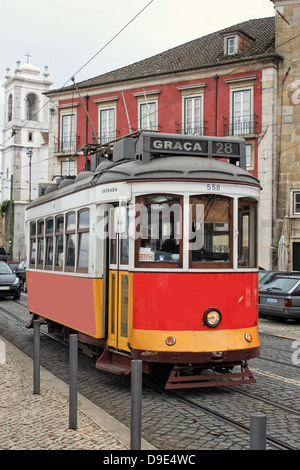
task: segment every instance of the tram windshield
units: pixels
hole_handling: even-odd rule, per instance
[[[192,218],[190,252],[191,266],[196,268],[199,262],[201,266],[205,263],[222,263],[222,266],[227,263],[231,263],[231,243],[232,235],[231,222],[232,202],[229,198],[213,195],[201,195],[192,198],[191,204]]]
[[[139,236],[138,241],[138,264],[143,263],[167,263],[168,265],[179,266],[181,263],[181,246],[182,211],[181,198],[177,196],[154,195],[139,198],[137,207]]]

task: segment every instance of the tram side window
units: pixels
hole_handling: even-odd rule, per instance
[[[55,269],[58,270],[62,270],[63,265],[64,243],[63,244],[64,238],[64,216],[60,215],[56,217],[55,222]]]
[[[44,258],[44,220],[40,221],[38,221],[37,226],[37,267],[41,268],[42,266],[43,268]]]
[[[30,263],[29,263],[31,267],[35,267],[36,259],[36,248],[37,250],[36,241],[36,222],[31,222],[30,227]]]
[[[256,267],[257,263],[256,230],[257,232],[256,217],[256,204],[255,202],[239,199],[238,218],[238,230],[239,234],[238,241],[238,267]]]
[[[74,270],[75,266],[75,256],[76,236],[75,232],[76,226],[76,216],[75,211],[71,213],[67,214],[66,221],[66,256],[65,269],[68,270]]]
[[[190,260],[191,267],[197,268],[202,268],[210,266],[224,268],[232,265],[232,250],[231,246],[232,234],[232,224],[231,220],[232,206],[232,202],[229,198],[213,195],[201,195],[192,198],[191,203],[191,217]]]
[[[138,233],[136,258],[137,257],[137,266],[160,267],[178,267],[182,266],[182,200],[180,196],[166,195],[154,195],[150,196],[141,197],[137,199],[137,227]]]
[[[48,269],[52,269],[53,263],[53,227],[53,220],[52,218],[46,220],[46,252],[45,267]]]
[[[81,271],[87,271],[89,262],[89,235],[90,217],[90,213],[88,208],[79,212],[78,217],[78,244],[79,242],[78,251],[78,269]]]

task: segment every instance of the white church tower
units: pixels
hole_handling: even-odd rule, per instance
[[[1,203],[6,200],[10,200],[12,195],[14,206],[13,237],[13,258],[17,260],[26,256],[26,244],[24,214],[26,205],[31,200],[38,196],[39,184],[48,181],[48,143],[49,119],[48,98],[43,94],[49,90],[51,83],[48,79],[48,71],[46,66],[42,76],[39,69],[28,62],[23,64],[18,61],[13,74],[7,67],[4,85],[4,98],[5,102],[4,111],[3,145],[1,151]]]

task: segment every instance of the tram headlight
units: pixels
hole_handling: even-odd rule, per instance
[[[209,326],[207,327],[213,328],[217,327],[221,322],[222,318],[221,314],[217,309],[213,308],[210,308],[206,310],[203,315],[203,321],[204,325]]]
[[[168,346],[173,346],[176,342],[176,341],[175,337],[171,336],[170,336],[168,337],[167,337],[165,341]]]

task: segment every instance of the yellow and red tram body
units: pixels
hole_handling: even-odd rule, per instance
[[[29,204],[27,210],[28,238],[28,307],[33,316],[45,319],[52,331],[78,331],[79,340],[90,345],[99,355],[95,367],[115,373],[129,373],[131,359],[142,359],[144,371],[150,373],[156,364],[168,364],[172,370],[166,386],[170,388],[193,387],[231,383],[252,383],[254,379],[247,365],[248,360],[259,355],[258,319],[257,224],[260,182],[244,169],[245,145],[243,140],[149,133],[142,132],[137,138],[128,137],[113,144],[113,159],[103,159],[93,171],[83,172],[74,179],[65,179],[57,186],[50,185],[44,194]],[[233,367],[239,365],[242,371],[235,373]]]

